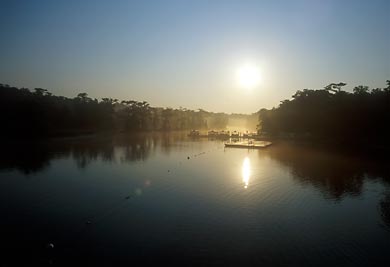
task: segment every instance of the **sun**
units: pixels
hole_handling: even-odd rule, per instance
[[[248,64],[241,66],[237,71],[237,80],[240,87],[246,89],[252,89],[258,86],[261,81],[261,75],[260,71],[258,67],[252,64]]]

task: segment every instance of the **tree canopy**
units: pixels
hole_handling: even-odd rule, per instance
[[[96,132],[101,131],[137,131],[205,129],[209,127],[223,128],[227,127],[228,115],[223,113],[214,113],[201,110],[191,110],[183,108],[176,109],[151,107],[146,101],[125,100],[121,101],[117,99],[108,98],[96,99],[89,97],[87,93],[82,92],[73,98],[52,95],[47,89],[36,88],[32,91],[26,88],[18,88],[0,84],[0,115],[2,127],[1,135],[16,136],[41,136],[64,135]]]
[[[386,80],[387,86],[383,88],[377,88],[370,90],[368,86],[359,85],[353,88],[353,94],[340,89],[346,83],[333,83],[320,90],[307,89],[299,90],[293,95],[291,99],[281,101],[279,106],[270,110],[264,109],[260,110],[259,115],[259,127],[261,132],[266,135],[277,136],[310,137],[314,139],[345,141],[352,140],[360,140],[365,139],[365,141],[381,140],[385,142],[390,134],[390,80]]]

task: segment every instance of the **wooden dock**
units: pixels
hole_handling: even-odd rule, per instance
[[[273,142],[263,141],[253,141],[247,142],[243,141],[245,142],[235,142],[225,143],[225,147],[239,148],[256,149],[265,148],[273,144],[271,143]]]

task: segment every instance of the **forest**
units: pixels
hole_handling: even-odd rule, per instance
[[[80,93],[74,98],[53,95],[47,89],[37,88],[30,90],[26,88],[18,88],[0,84],[0,115],[2,127],[1,135],[17,137],[37,137],[60,136],[85,134],[108,131],[144,131],[159,130],[166,131],[175,130],[206,129],[210,128],[221,129],[226,128],[229,118],[229,114],[208,112],[202,109],[196,110],[151,107],[146,101],[122,100],[107,98],[98,99],[90,98],[87,93]]]
[[[201,109],[197,110],[151,107],[146,101],[122,100],[107,98],[98,99],[89,97],[87,93],[80,93],[74,98],[54,95],[47,90],[40,88],[30,89],[12,87],[8,85],[0,84],[0,115],[2,127],[1,135],[16,137],[39,137],[76,135],[100,132],[131,132],[154,131],[225,129],[228,125],[245,127],[251,121],[258,120],[258,131],[263,137],[315,140],[338,142],[380,142],[384,144],[389,144],[388,137],[390,133],[390,80],[386,80],[386,87],[371,89],[367,86],[355,86],[352,93],[342,90],[346,83],[332,83],[319,90],[307,89],[299,90],[289,99],[281,101],[280,106],[270,109],[263,109],[251,115],[218,113],[209,112]]]
[[[346,83],[332,83],[319,90],[315,90],[309,89],[299,90],[289,99],[282,101],[278,107],[268,110],[263,108],[259,112],[259,129],[264,136],[280,137],[287,138],[299,138],[326,141],[333,141],[339,143],[348,142],[357,144],[355,142],[390,144],[388,138],[390,135],[390,80],[386,80],[386,87],[371,89],[367,86],[360,85],[353,88],[353,92],[349,92],[342,90]]]

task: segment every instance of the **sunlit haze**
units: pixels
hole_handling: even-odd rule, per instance
[[[360,267],[389,265],[390,259],[390,0],[73,0],[5,0],[0,3],[0,123],[1,127],[0,178],[0,234],[1,266],[303,266],[349,266]]]
[[[363,84],[373,87],[383,87],[390,74],[390,32],[389,1],[308,1],[102,1],[6,1],[1,4],[0,30],[3,40],[0,45],[0,82],[22,87],[39,87],[49,89],[52,93],[72,97],[83,91],[95,98],[111,97],[123,100],[132,99],[149,102],[152,106],[198,108],[213,111],[252,113],[263,107],[270,108],[278,105],[281,100],[288,98],[298,89],[311,88],[322,88],[330,82],[347,82],[346,90],[351,90],[355,85]],[[251,62],[255,67],[245,67],[246,62]],[[241,77],[237,82],[237,70]]]

